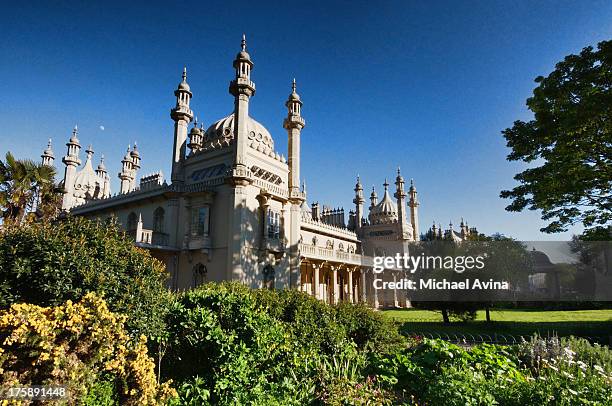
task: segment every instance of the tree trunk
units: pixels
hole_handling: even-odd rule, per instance
[[[491,321],[490,316],[490,308],[488,306],[485,308],[486,314],[486,322],[489,323]]]
[[[448,312],[446,308],[443,308],[442,311],[443,320],[444,324],[450,324],[450,322]]]

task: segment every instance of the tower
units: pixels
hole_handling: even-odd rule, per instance
[[[413,239],[418,241],[420,237],[419,234],[418,213],[418,209],[419,203],[417,197],[417,192],[414,183],[413,179],[411,179],[410,184],[409,192],[410,220],[413,230]]]
[[[247,128],[249,113],[249,98],[255,94],[255,84],[251,81],[250,76],[251,71],[254,65],[246,49],[246,39],[243,33],[241,44],[241,51],[237,54],[233,64],[235,71],[235,79],[230,82],[229,91],[235,98],[234,115],[235,152],[234,163],[234,168],[240,168],[240,171],[234,171],[234,175],[239,177],[246,176],[245,163],[246,158]]]
[[[104,162],[104,155],[101,155],[100,162],[96,170],[96,174],[100,179],[103,185],[102,190],[102,197],[105,198],[110,196],[110,182]]]
[[[414,230],[409,230],[407,221],[406,212],[406,199],[405,201],[407,195],[404,189],[404,180],[400,173],[400,169],[398,166],[396,181],[395,183],[396,187],[396,192],[394,196],[397,200],[398,220],[400,231],[401,239],[411,239],[411,233],[413,237],[417,237],[413,234]]]
[[[284,119],[283,126],[288,132],[288,146],[289,180],[289,186],[290,196],[299,191],[300,179],[300,139],[301,131],[305,126],[305,121],[301,116],[302,101],[296,91],[296,82],[293,78],[292,86],[292,90],[285,104],[288,110],[287,117]]]
[[[120,193],[123,194],[127,193],[131,190],[132,180],[133,182],[132,158],[129,144],[128,146],[126,154],[121,162],[122,164],[122,169],[118,176],[121,181],[120,188]]]
[[[50,139],[49,138],[47,148],[44,150],[42,156],[41,154],[42,161],[42,165],[53,166],[55,157],[54,156],[54,152],[53,154],[51,143],[52,145],[52,140]]]
[[[67,155],[63,157],[62,161],[65,165],[64,184],[64,194],[62,204],[62,210],[69,210],[72,206],[73,202],[74,182],[77,167],[81,164],[79,157],[79,152],[81,147],[77,136],[78,134],[78,128],[75,124],[70,141],[66,144],[67,148]]]
[[[175,122],[174,129],[174,142],[172,168],[171,178],[172,182],[183,182],[182,163],[186,154],[187,128],[193,117],[193,113],[189,107],[192,94],[189,86],[186,80],[187,76],[186,67],[185,67],[182,75],[182,79],[174,93],[176,97],[176,105],[171,111],[171,119]]]
[[[130,191],[135,189],[136,185],[135,183],[136,181],[136,177],[138,169],[140,169],[141,165],[140,162],[141,160],[139,152],[137,148],[137,145],[135,140],[134,145],[134,146],[130,154],[132,161],[132,177],[130,185]]]
[[[304,197],[300,190],[300,139],[301,131],[305,125],[305,121],[301,116],[301,110],[302,102],[296,91],[296,82],[293,78],[292,89],[285,104],[288,110],[287,117],[284,119],[283,126],[288,132],[288,144],[289,186],[289,201],[291,202],[290,213],[290,234],[289,238],[290,250],[290,261],[291,283],[293,286],[293,280],[297,282],[300,277],[298,244],[299,244],[301,212],[301,205],[304,201]]]
[[[190,139],[189,142],[188,147],[191,151],[191,154],[195,153],[202,148],[203,140],[203,130],[198,127],[198,121],[197,116],[194,121],[194,127],[190,130],[189,135]]]
[[[359,176],[357,176],[357,182],[354,189],[355,193],[355,197],[353,201],[355,205],[355,229],[358,234],[361,229],[365,199],[364,200],[363,189]]]
[[[228,227],[228,280],[245,280],[246,276],[245,268],[254,266],[246,263],[242,249],[247,244],[245,229],[247,187],[253,182],[250,171],[246,164],[246,152],[248,137],[248,132],[247,128],[249,116],[248,111],[250,98],[255,92],[255,84],[249,79],[253,64],[246,50],[246,40],[243,34],[241,45],[241,49],[232,64],[235,69],[235,78],[230,82],[229,91],[234,97],[234,126],[233,163],[231,173],[227,180],[231,187],[230,202],[230,215]]]

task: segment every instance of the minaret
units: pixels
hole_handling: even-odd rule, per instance
[[[397,172],[396,183],[395,181],[396,189],[395,198],[397,199],[398,219],[400,230],[400,234],[402,239],[409,239],[409,232],[406,213],[406,199],[405,201],[407,195],[404,189],[404,179],[401,175],[399,166]],[[413,234],[413,239],[416,239],[414,235]]]
[[[189,136],[190,140],[188,146],[191,152],[190,154],[196,153],[200,149],[202,148],[203,140],[203,133],[202,129],[198,125],[198,121],[197,116],[194,121],[194,126],[190,131]]]
[[[252,275],[258,272],[257,266],[245,258],[243,248],[248,244],[244,225],[248,222],[247,217],[246,189],[252,182],[250,171],[246,164],[248,133],[247,127],[249,118],[248,110],[250,97],[255,94],[255,85],[250,79],[250,75],[253,64],[246,50],[246,41],[243,35],[240,51],[233,62],[235,70],[235,78],[230,82],[229,91],[234,97],[234,142],[232,146],[234,155],[231,173],[227,180],[232,188],[230,193],[229,204],[230,216],[228,224],[228,272],[227,279],[247,282]],[[295,280],[290,277],[283,276],[284,280],[295,285]],[[285,222],[285,231],[289,222]],[[293,274],[294,269],[290,267]]]
[[[49,138],[47,147],[41,156],[42,160],[42,165],[53,166],[55,157],[54,158],[54,154],[52,150],[52,140],[50,139]]]
[[[174,142],[172,168],[171,178],[172,182],[183,182],[182,163],[186,155],[187,128],[193,117],[193,113],[189,107],[192,94],[189,86],[186,80],[187,79],[186,66],[182,75],[182,79],[174,93],[176,97],[176,105],[171,111],[171,118],[175,121],[174,132]]]
[[[355,229],[358,234],[361,229],[361,225],[364,212],[364,203],[365,201],[363,193],[363,188],[358,175],[357,177],[357,182],[354,189],[355,193],[355,199],[354,197],[353,202],[356,208],[355,211],[355,219],[356,217],[355,225]]]
[[[65,165],[64,184],[64,195],[62,205],[62,210],[68,210],[72,207],[73,201],[74,180],[75,178],[77,168],[81,163],[79,156],[79,152],[81,147],[77,136],[78,134],[78,129],[75,124],[70,141],[66,144],[67,148],[67,155],[63,157],[62,161]]]
[[[370,197],[371,204],[370,206],[370,210],[371,210],[377,205],[378,201],[378,199],[377,194],[375,190],[375,186],[372,186],[372,191]]]
[[[234,115],[235,152],[234,167],[244,169],[245,167],[247,138],[248,134],[247,128],[249,113],[249,98],[255,94],[255,85],[250,78],[251,71],[254,65],[246,49],[246,41],[244,33],[241,43],[241,50],[237,55],[233,63],[235,70],[235,79],[230,82],[229,91],[235,98]],[[234,174],[241,177],[245,176],[239,171]]]
[[[136,187],[136,178],[138,169],[140,169],[141,165],[140,163],[141,159],[138,151],[136,142],[135,140],[133,149],[130,155],[132,159],[132,177],[130,187],[130,191],[135,189]]]
[[[413,230],[413,238],[416,242],[420,238],[419,233],[418,212],[418,208],[419,204],[417,197],[417,192],[414,183],[413,179],[411,179],[409,191],[410,220]]]
[[[296,82],[293,78],[292,86],[292,90],[285,104],[288,110],[287,117],[284,119],[283,126],[288,132],[288,155],[289,177],[289,201],[291,202],[290,213],[290,234],[289,232],[291,282],[297,284],[300,278],[299,254],[298,247],[300,235],[301,206],[304,201],[304,197],[300,192],[300,139],[301,131],[305,125],[305,121],[301,116],[302,101],[296,91]]]
[[[104,162],[104,155],[101,155],[100,162],[96,170],[96,174],[100,179],[102,183],[102,197],[105,198],[110,196],[110,183],[106,168]]]
[[[300,181],[300,139],[301,131],[305,126],[305,121],[301,116],[302,101],[296,91],[296,82],[293,78],[292,86],[292,90],[285,104],[288,110],[287,117],[284,119],[283,126],[288,132],[288,161],[290,174],[289,175],[289,188],[290,196],[294,195],[298,196]]]
[[[130,150],[130,146],[128,145],[127,152],[122,161],[122,170],[118,176],[121,181],[120,189],[120,193],[123,194],[128,193],[131,189],[132,180],[133,182],[132,158]]]

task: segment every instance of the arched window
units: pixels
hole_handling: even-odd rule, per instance
[[[164,220],[165,212],[163,208],[159,207],[154,211],[153,216],[153,231],[156,232],[163,233],[164,231]]]
[[[127,222],[127,230],[129,231],[133,231],[137,229],[137,221],[138,223],[137,215],[133,212],[132,212],[128,215]]]

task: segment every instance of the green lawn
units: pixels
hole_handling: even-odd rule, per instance
[[[451,335],[455,334],[488,335],[531,335],[535,333],[545,336],[551,335],[566,336],[571,335],[593,337],[608,345],[612,335],[612,310],[543,311],[537,310],[491,310],[491,323],[486,323],[484,310],[478,312],[476,320],[465,323],[452,323],[448,325],[443,325],[441,314],[433,311],[408,309],[410,310],[388,310],[383,312],[384,315],[400,323],[402,331],[407,334],[416,333],[442,334]]]

